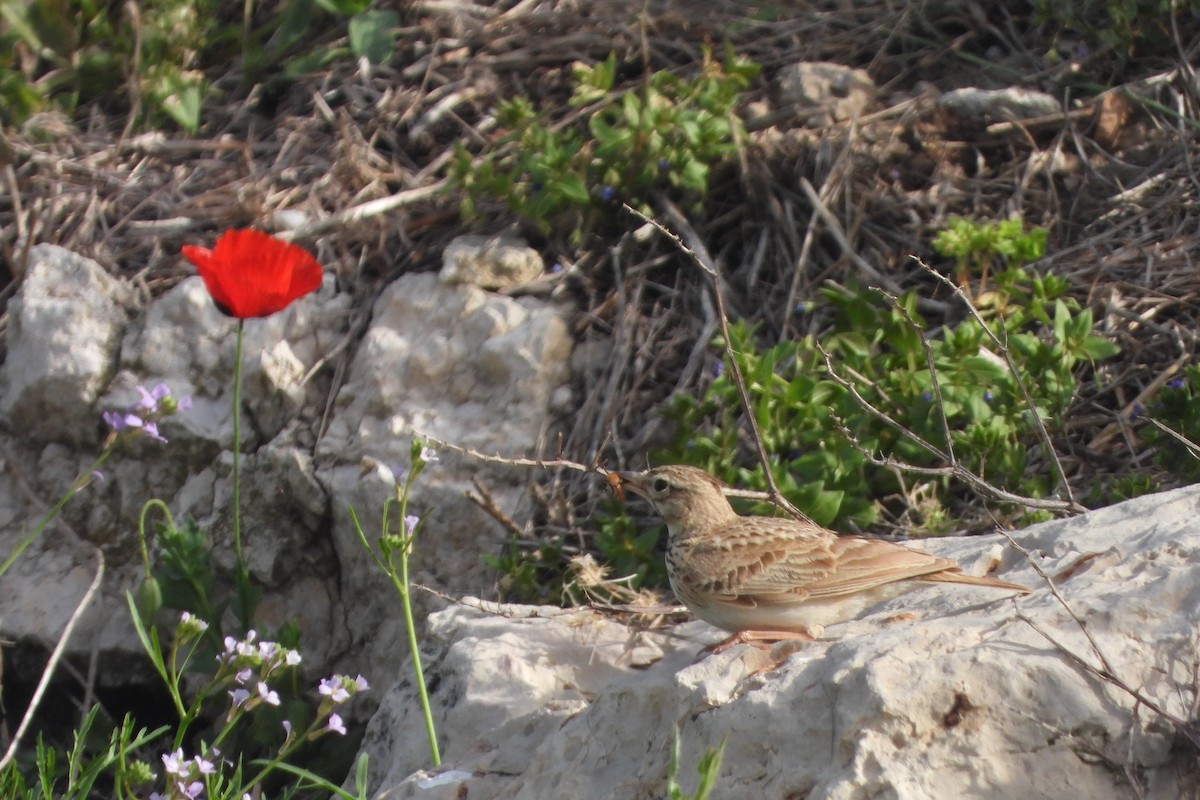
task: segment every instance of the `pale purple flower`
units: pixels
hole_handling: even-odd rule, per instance
[[[203,775],[210,775],[215,773],[216,769],[214,764],[198,755],[193,760],[196,765],[198,772]]]
[[[273,690],[264,682],[260,681],[257,685],[258,693],[262,701],[272,705],[280,706],[280,699],[277,693]]]
[[[245,640],[235,643],[234,649],[237,656],[246,657],[254,657],[257,653],[257,647],[253,644],[257,634],[253,629],[247,632]]]
[[[166,444],[168,440],[160,434],[156,422],[145,422],[142,428],[143,433],[151,438]]]
[[[347,734],[346,728],[342,719],[338,714],[335,713],[330,715],[326,726],[328,730],[343,735]]]
[[[182,776],[182,767],[185,762],[181,748],[172,753],[162,755],[162,759],[166,773],[170,775]]]
[[[209,627],[207,622],[192,613],[184,611],[181,615],[180,624],[189,626],[200,632],[206,631]]]
[[[319,686],[319,693],[329,697],[333,703],[339,704],[348,699],[350,695],[343,682],[342,676],[338,675],[321,680]]]
[[[297,650],[289,649],[286,654],[285,663],[288,666],[295,666],[302,662],[301,655]]]
[[[422,461],[428,463],[434,462],[439,460],[435,450],[427,446],[423,446],[420,451],[419,458]]]
[[[249,668],[245,668],[238,671],[235,675],[235,681],[240,684],[246,684],[253,676],[253,671]]]
[[[102,414],[102,418],[112,431],[118,433],[131,428],[142,428],[145,424],[141,417],[129,412],[119,411],[107,411]]]
[[[159,408],[160,402],[170,395],[170,388],[164,383],[159,383],[151,390],[147,390],[142,384],[135,387],[141,396],[134,407],[142,408],[150,412],[156,412]]]
[[[365,691],[369,689],[369,686],[367,681],[360,673],[355,680],[356,691]]]
[[[229,691],[233,707],[239,707],[245,704],[248,700],[250,696],[250,692],[242,687]]]
[[[405,528],[409,536],[413,535],[416,527],[420,521],[419,516],[413,515],[406,515],[404,519]]]

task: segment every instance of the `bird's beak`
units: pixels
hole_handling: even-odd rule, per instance
[[[648,493],[643,482],[645,475],[643,472],[617,472],[611,474],[616,475],[621,488],[631,491],[636,495],[643,498],[648,498]]]

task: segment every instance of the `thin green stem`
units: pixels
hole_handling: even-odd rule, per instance
[[[406,514],[409,491],[424,466],[416,454],[420,451],[414,446],[414,455],[411,468],[404,486],[396,489],[396,497],[385,501],[382,518],[380,548],[382,558],[369,543],[353,509],[348,509],[356,531],[362,544],[372,558],[388,576],[401,598],[407,638],[412,658],[413,668],[433,765],[440,766],[441,760],[432,711],[424,677],[411,601],[408,561],[419,524],[415,527],[411,534],[407,532]],[[399,526],[402,533],[394,538],[389,532],[391,504],[399,502]],[[400,564],[398,571],[395,565],[394,557],[398,549]],[[399,539],[399,548],[393,543]]]
[[[240,788],[244,791],[248,791],[261,782],[282,763],[296,750],[302,745],[306,743],[319,728],[323,717],[319,714],[316,720],[311,723],[306,730],[297,735],[293,735],[281,750],[269,761],[265,760],[256,763],[263,763],[262,769]]]
[[[55,519],[72,497],[91,481],[93,474],[102,466],[115,450],[118,438],[114,437],[93,463],[79,475],[68,490],[34,527],[30,532],[10,553],[0,566],[1,577],[31,543],[41,534],[51,521]]]
[[[400,527],[405,533],[400,554],[400,572],[398,581],[395,569],[389,570],[389,574],[401,597],[407,637],[411,653],[415,679],[430,748],[432,764],[436,767],[441,765],[440,754],[432,712],[425,681],[412,609],[409,576],[409,559],[416,533],[416,527],[410,534],[407,530],[406,513],[409,490],[421,469],[414,463],[407,480],[400,501]]]
[[[233,395],[233,425],[232,478],[233,483],[232,494],[232,518],[235,553],[240,571],[244,565],[241,538],[240,499],[240,466],[239,462],[241,425],[241,395],[244,321],[239,318],[237,327]]]
[[[244,320],[239,318],[237,328],[233,396],[232,506],[232,523],[237,572],[238,603],[237,612],[243,631],[250,630],[253,601],[248,570],[243,554],[241,532],[240,475],[241,409],[242,374],[243,368]]]
[[[150,508],[157,508],[162,511],[170,528],[174,530],[174,522],[169,507],[160,498],[153,498],[144,504],[139,517],[139,545],[144,568],[145,577],[149,580],[152,576],[148,551],[148,538],[146,534],[146,522]]]

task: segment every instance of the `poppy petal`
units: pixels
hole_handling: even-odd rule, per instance
[[[298,298],[319,288],[323,277],[322,268],[312,255],[302,248],[253,229],[228,230],[219,237],[213,250],[185,245],[182,252],[197,268],[214,302],[226,313],[242,319],[267,316],[285,308]]]

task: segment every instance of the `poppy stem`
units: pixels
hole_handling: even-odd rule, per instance
[[[233,396],[233,441],[232,464],[232,525],[237,569],[238,601],[237,614],[244,630],[248,630],[251,624],[252,602],[248,572],[242,551],[240,501],[240,460],[241,404],[244,320],[239,318],[237,326]]]

